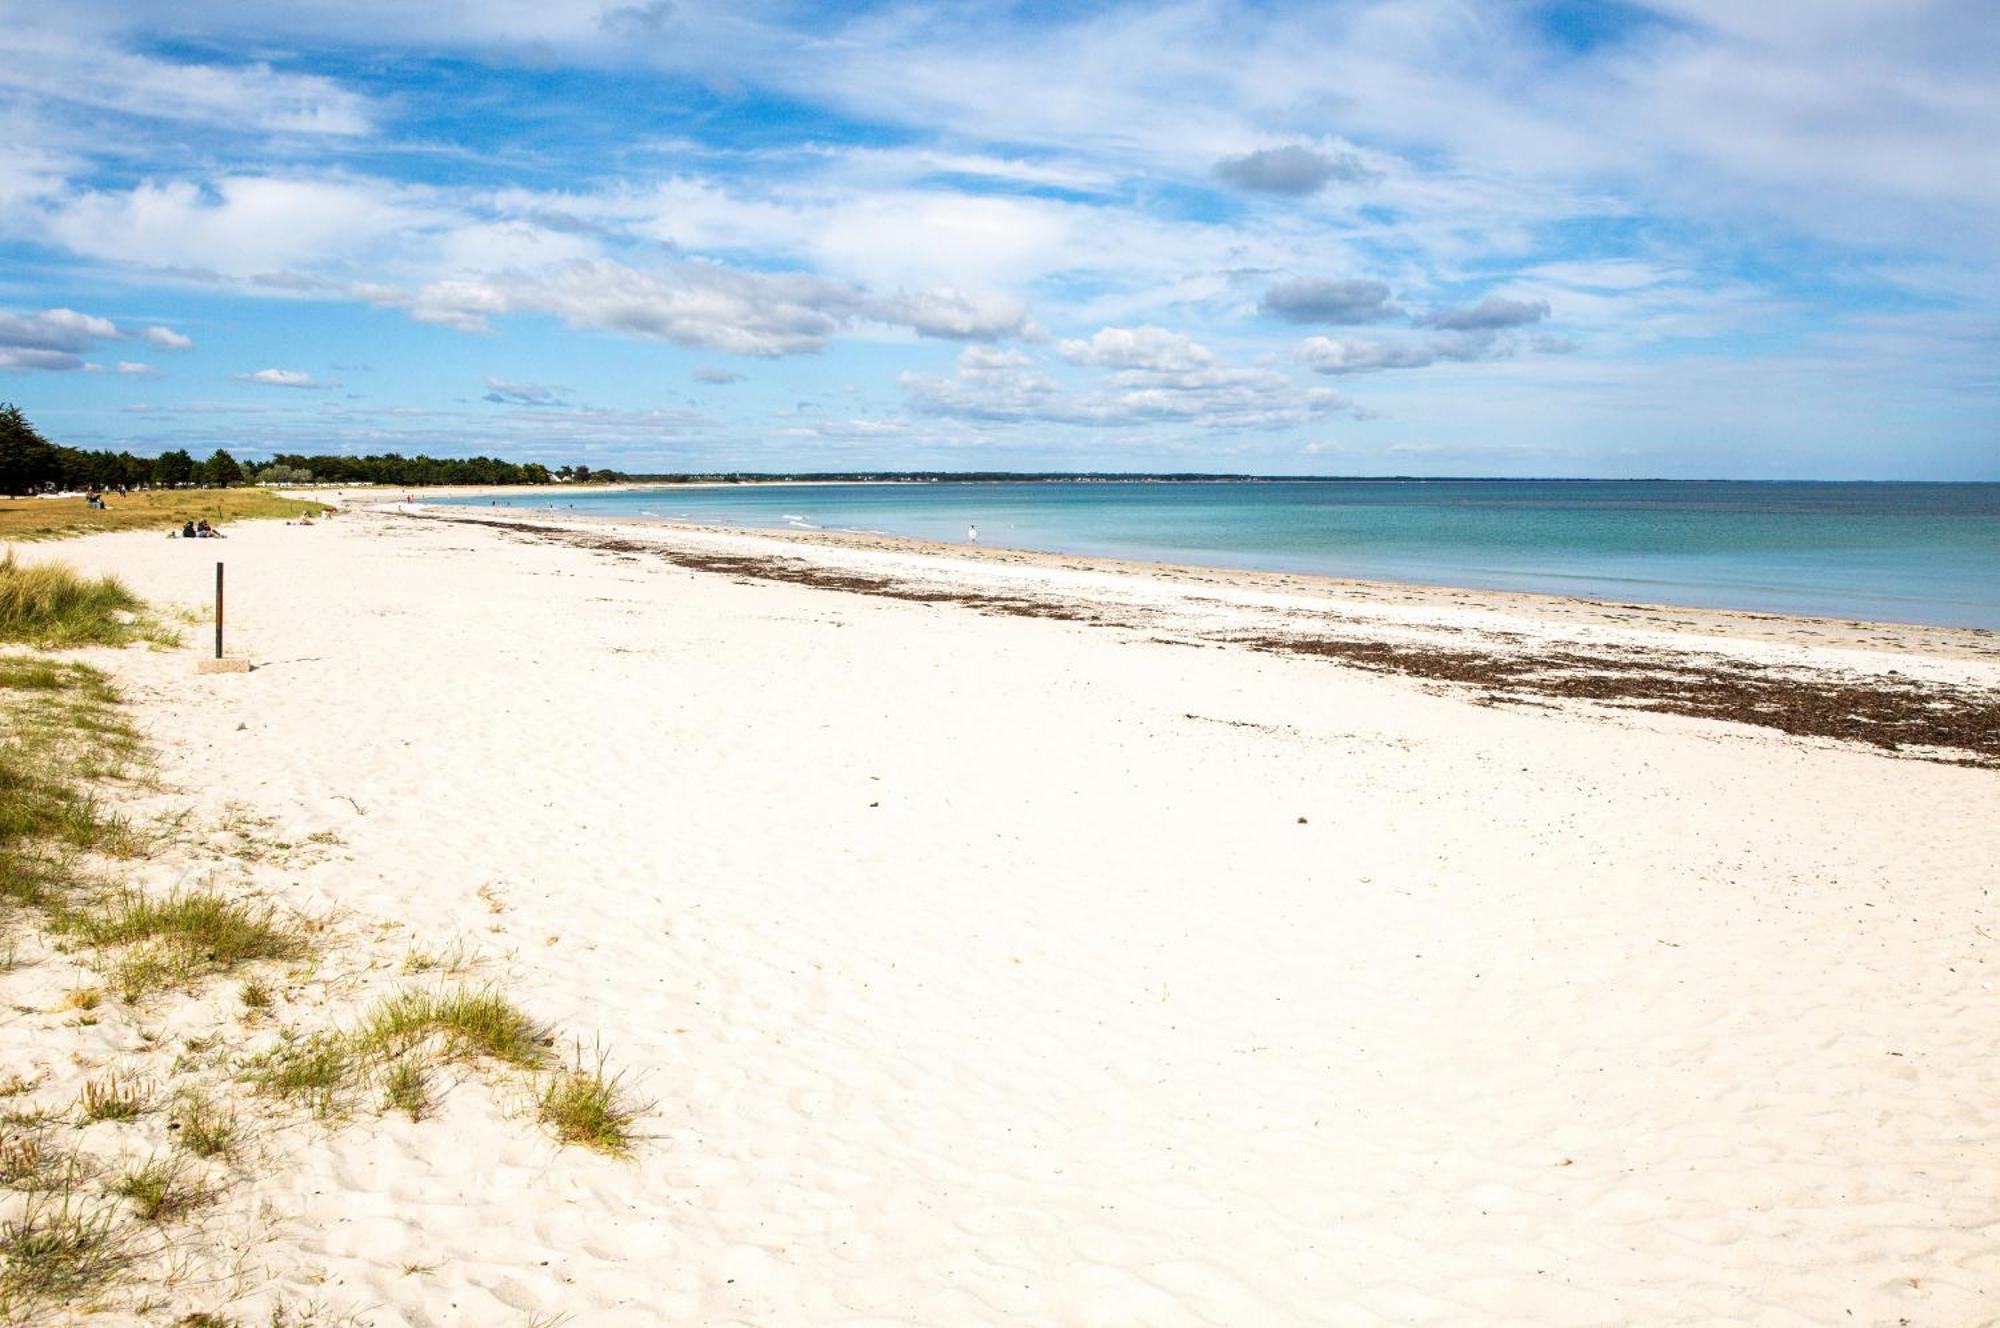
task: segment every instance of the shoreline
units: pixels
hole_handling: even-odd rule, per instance
[[[2000,766],[2000,651],[1938,649],[1927,633],[1885,638],[1879,625],[1859,625],[1868,637],[1829,641],[1824,621],[1747,619],[1760,630],[1746,635],[1737,617],[1716,615],[1709,635],[1614,613],[1590,617],[1553,611],[1547,602],[1482,601],[1467,593],[1395,594],[1378,585],[1258,574],[1233,582],[1202,568],[1169,577],[1150,567],[1051,557],[950,558],[946,546],[757,538],[732,529],[577,519],[565,525],[494,518],[489,509],[438,507],[398,517],[483,527],[625,557],[652,554],[684,568],[1022,617],[1056,618],[1145,632],[1154,640],[1319,656],[1356,668],[1475,688],[1487,703],[1546,704],[1558,700],[1735,722],[1805,737],[1834,738],[1941,761]],[[800,560],[801,547],[847,556]]]
[[[1870,619],[1842,615],[1648,601],[1641,595],[1628,597],[1578,595],[1557,591],[1456,585],[1422,580],[1345,577],[1322,572],[1230,566],[1026,548],[993,543],[973,544],[863,531],[727,524],[690,518],[576,512],[559,506],[537,507],[515,506],[510,510],[564,520],[677,525],[699,530],[733,531],[784,538],[813,539],[923,551],[952,552],[973,558],[988,550],[999,555],[1069,561],[1152,572],[1299,579],[1332,585],[1387,591],[1413,590],[1434,595],[1467,595],[1509,600],[1549,601],[1608,610],[1743,620],[1803,621],[1843,628],[1880,628],[1988,639],[2000,647],[2000,627],[1968,627],[1892,619]],[[524,496],[520,488],[497,488],[481,492],[435,492],[436,497]],[[720,483],[621,486],[619,491],[644,491],[653,489],[739,487]],[[772,481],[773,486],[860,483],[845,481]],[[423,491],[415,491],[417,506],[425,506]],[[464,504],[430,504],[437,506],[469,506]]]
[[[2000,630],[1658,603],[1626,602],[1537,591],[1518,591],[1173,562],[1159,562],[857,532],[726,525],[677,518],[587,514],[558,509],[499,509],[418,503],[413,506],[440,519],[471,520],[482,517],[516,524],[540,522],[595,528],[674,531],[700,537],[738,538],[791,546],[906,555],[989,566],[1081,572],[1220,586],[1285,595],[1306,594],[1341,602],[1385,604],[1394,602],[1535,616],[1576,624],[1631,628],[1636,614],[1657,618],[1660,631],[1751,639],[1782,640],[1803,629],[1820,634],[1820,644],[1861,648],[1906,648],[1928,654],[2000,661]]]

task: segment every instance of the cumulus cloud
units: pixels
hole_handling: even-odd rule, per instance
[[[1518,339],[1492,327],[1474,327],[1468,330],[1446,332],[1415,341],[1385,341],[1317,336],[1302,341],[1294,350],[1295,361],[1317,373],[1333,376],[1348,376],[1385,370],[1422,368],[1443,360],[1466,363],[1510,357],[1520,349]]]
[[[1538,322],[1550,316],[1550,306],[1546,300],[1521,300],[1487,294],[1477,304],[1435,311],[1417,320],[1421,324],[1451,331],[1492,331],[1519,327]]]
[[[179,332],[164,326],[154,325],[144,329],[141,335],[145,341],[158,348],[175,351],[183,351],[192,349],[194,345],[192,339]]]
[[[101,342],[120,338],[121,332],[110,320],[61,307],[21,315],[0,310],[0,370],[78,371],[88,367],[81,354]]]
[[[720,366],[708,365],[699,365],[691,372],[694,380],[701,383],[721,386],[732,385],[743,380],[743,375],[737,372]]]
[[[1296,277],[1275,284],[1267,290],[1260,304],[1262,312],[1290,322],[1347,325],[1371,323],[1401,316],[1403,311],[1389,301],[1390,289],[1385,283],[1367,280],[1335,280],[1307,277]]]
[[[1372,372],[1384,369],[1421,367],[1434,363],[1437,357],[1435,350],[1423,345],[1315,336],[1302,341],[1295,351],[1295,359],[1302,365],[1317,373],[1340,376]]]
[[[332,289],[312,269],[435,249],[456,220],[468,234],[478,229],[437,204],[431,192],[374,181],[339,178],[328,176],[235,175],[201,182],[186,179],[146,180],[128,190],[78,188],[41,212],[36,221],[46,239],[93,259],[165,270],[196,279],[244,281],[266,289],[296,293],[324,292]]]
[[[0,345],[0,370],[17,371],[73,371],[83,369],[85,364],[81,357],[72,353],[31,347],[9,347]]]
[[[528,405],[562,405],[562,394],[570,390],[562,385],[546,386],[535,384],[513,383],[490,375],[487,380],[488,391],[482,396],[485,401],[503,404]]]
[[[1357,156],[1344,152],[1329,155],[1298,145],[1289,145],[1222,160],[1215,165],[1214,174],[1225,183],[1239,189],[1290,197],[1304,197],[1317,192],[1332,181],[1355,182],[1368,178],[1369,173]]]
[[[1001,382],[1031,369],[1034,361],[1024,352],[987,345],[973,345],[962,350],[956,360],[957,375],[962,379],[978,382]]]
[[[1211,352],[1185,335],[1149,325],[1135,328],[1104,327],[1087,341],[1072,340],[1062,342],[1058,349],[1063,358],[1072,363],[1119,369],[1161,372],[1190,372],[1212,364],[1215,358]]]
[[[36,313],[22,315],[0,312],[0,346],[62,350],[74,352],[86,349],[98,341],[117,338],[118,330],[110,320],[64,308],[52,308]]]
[[[1065,391],[1027,355],[1017,350],[972,345],[959,354],[952,378],[906,373],[897,380],[912,408],[927,414],[979,421],[1032,422],[1113,428],[1172,423],[1228,432],[1281,428],[1339,412],[1366,419],[1371,414],[1338,392],[1327,389],[1298,390],[1285,375],[1271,370],[1227,365],[1200,343],[1158,327],[1102,329],[1088,341],[1064,341],[1056,352],[1071,363],[1107,371],[1089,391]]]
[[[907,326],[921,335],[943,339],[980,340],[1029,334],[1032,330],[1025,304],[1007,297],[970,295],[950,288],[879,298],[868,303],[865,316],[889,324]]]
[[[518,269],[434,282],[410,292],[373,284],[353,286],[354,293],[377,303],[405,307],[415,319],[477,333],[490,330],[491,318],[516,313],[551,313],[575,327],[598,328],[703,349],[766,358],[818,352],[838,332],[863,319],[907,328],[922,336],[963,339],[1029,334],[1034,330],[1024,306],[1015,301],[942,290],[877,297],[858,287],[803,272],[746,272],[712,263],[685,261],[658,269],[641,269],[606,260],[580,260],[532,271]]]
[[[257,385],[312,390],[324,389],[337,385],[330,382],[321,380],[306,372],[273,368],[268,368],[256,371],[234,374],[236,381]]]

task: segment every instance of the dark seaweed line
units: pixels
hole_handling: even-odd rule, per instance
[[[1834,739],[1926,761],[2000,769],[2000,693],[1945,685],[1800,678],[1751,662],[1709,657],[1700,662],[1571,650],[1532,654],[1473,651],[1375,641],[1269,634],[1209,638],[1272,653],[1314,656],[1361,669],[1474,688],[1493,698],[1551,698],[1745,724],[1803,737]],[[432,517],[608,553],[655,557],[690,570],[918,602],[956,604],[988,613],[1138,627],[1082,606],[1028,597],[944,590],[884,577],[828,572],[796,559],[687,552],[666,546],[523,522]]]
[[[1233,638],[1240,644],[1264,651],[1317,656],[1362,669],[1472,687],[1505,697],[1515,695],[1572,700],[1772,728],[1794,736],[1838,739],[1939,762],[2000,768],[2000,697],[1991,692],[1937,685],[1804,679],[1751,663],[1715,659],[1702,663],[1572,651],[1516,655],[1359,640],[1265,635]]]

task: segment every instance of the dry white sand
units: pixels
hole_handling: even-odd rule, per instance
[[[255,1321],[279,1297],[317,1299],[379,1325],[524,1324],[558,1311],[593,1325],[1976,1323],[2000,1318],[1999,776],[1709,722],[1494,707],[1311,659],[1163,644],[1149,634],[684,571],[657,560],[527,544],[491,530],[362,513],[310,528],[247,524],[221,545],[102,535],[50,550],[162,600],[201,601],[215,555],[229,559],[231,646],[259,664],[250,675],[192,677],[189,655],[95,652],[143,707],[169,793],[204,816],[241,803],[291,841],[331,830],[345,845],[322,861],[237,863],[230,884],[342,915],[349,969],[460,939],[533,1012],[604,1046],[655,1104],[629,1161],[553,1147],[505,1084],[464,1079],[427,1122],[375,1116],[293,1131],[281,1161],[239,1180],[228,1204],[265,1217],[212,1233],[249,1249],[234,1277],[184,1287],[181,1300]],[[1880,637],[1825,645],[1842,659],[1990,681],[1992,661]],[[0,1055],[46,1074],[52,1101],[88,1072],[22,1017],[0,1032]],[[1081,568],[1107,595],[1197,614],[1172,579]],[[0,977],[9,1006],[54,1003],[44,967]],[[1702,648],[1796,653],[1815,647],[1712,629]],[[991,574],[1058,584],[1061,560],[990,560]],[[236,1026],[216,1001],[180,1016],[175,1035]],[[1225,618],[1270,588],[1197,588]],[[89,1061],[128,1051],[110,1018]],[[921,556],[824,546],[828,558]],[[1589,620],[1574,631],[1663,631]]]

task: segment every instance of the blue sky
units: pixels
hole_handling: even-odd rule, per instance
[[[51,436],[83,447],[498,454],[635,470],[931,468],[2000,479],[2000,58],[1989,0],[1596,3],[784,4],[762,0],[213,1],[0,6],[0,388]]]

